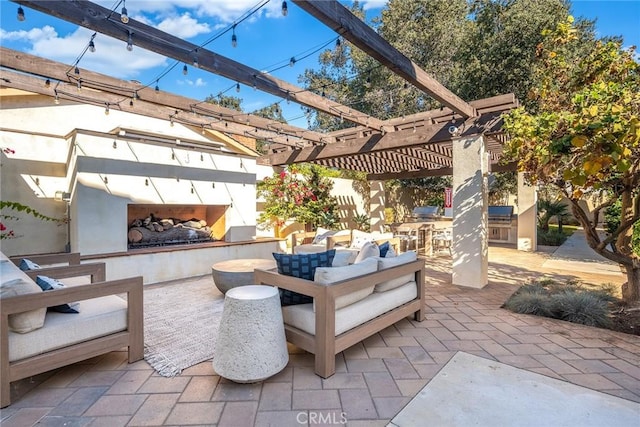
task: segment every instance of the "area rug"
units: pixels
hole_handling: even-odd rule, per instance
[[[216,289],[211,279],[199,278],[145,288],[144,293],[144,358],[161,376],[170,377],[180,374],[182,370],[199,363],[213,358],[214,346],[223,309],[224,297]]]

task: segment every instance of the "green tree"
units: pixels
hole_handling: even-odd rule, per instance
[[[559,232],[562,232],[562,227],[563,219],[567,214],[567,206],[561,201],[553,201],[542,199],[540,199],[537,204],[538,210],[538,227],[544,232],[549,232],[549,222],[555,217],[557,218],[559,227]]]
[[[529,182],[555,185],[568,198],[573,214],[584,229],[589,246],[603,256],[625,267],[628,281],[622,288],[623,299],[628,302],[640,301],[640,257],[631,250],[632,228],[640,218],[640,68],[634,59],[635,49],[622,50],[620,40],[602,40],[591,43],[588,52],[581,56],[574,55],[578,50],[575,45],[584,43],[570,16],[553,30],[544,32],[544,41],[538,46],[535,73],[537,84],[531,94],[535,109],[532,113],[520,107],[505,117],[505,129],[511,138],[506,147],[507,158],[518,161],[518,170],[527,171]],[[621,206],[620,225],[603,238],[598,234],[597,229],[603,210],[619,201]],[[579,201],[589,197],[596,204],[590,217]],[[610,250],[610,243],[615,243],[617,251]]]
[[[242,112],[243,111],[242,106],[242,99],[234,96],[230,96],[219,94],[215,96],[211,94],[204,99],[204,102],[215,104],[227,108],[235,110]]]

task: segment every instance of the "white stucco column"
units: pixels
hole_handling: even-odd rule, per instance
[[[371,231],[384,232],[385,216],[384,217],[385,201],[385,196],[384,181],[369,181],[370,187],[370,225]]]
[[[517,249],[523,251],[537,251],[537,191],[535,186],[526,183],[523,172],[518,172],[517,202],[518,208],[517,231]]]
[[[453,266],[452,281],[454,285],[482,288],[488,283],[488,219],[487,215],[488,195],[488,185],[487,181],[488,169],[488,159],[485,148],[484,136],[480,135],[475,137],[453,139],[453,237],[452,248]]]

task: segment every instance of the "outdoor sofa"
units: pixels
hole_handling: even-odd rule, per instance
[[[316,231],[306,232],[296,232],[291,234],[291,246],[293,254],[314,253],[323,252],[332,249],[350,251],[353,256],[351,261],[353,261],[364,243],[368,241],[373,241],[380,245],[388,241],[393,246],[396,253],[400,253],[400,239],[394,237],[393,233],[371,233],[358,230],[330,230],[319,227]],[[305,240],[311,240],[311,243],[304,243]]]
[[[335,355],[404,318],[413,315],[416,321],[423,321],[425,315],[424,260],[418,259],[414,250],[392,258],[370,257],[356,264],[337,267],[316,267],[314,280],[307,280],[278,273],[274,270],[254,270],[255,284],[269,285],[312,297],[314,303],[282,306],[287,341],[315,355],[315,373],[324,378],[329,377],[335,373]]]
[[[143,277],[135,277],[105,282],[105,263],[81,264],[40,268],[27,272],[23,271],[4,255],[0,253],[0,273],[2,294],[0,300],[0,379],[1,408],[10,405],[10,382],[58,368],[126,347],[128,348],[128,359],[131,363],[143,359]],[[39,275],[57,279],[90,275],[92,283],[77,284],[44,292],[33,279]],[[79,302],[78,313],[51,312],[46,308]],[[120,298],[119,294],[126,294],[127,299]],[[32,256],[33,263],[41,259]]]

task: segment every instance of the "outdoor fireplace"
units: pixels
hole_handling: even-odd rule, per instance
[[[225,219],[226,205],[190,205],[128,204],[127,209],[127,240],[129,249],[184,244],[194,244],[219,240],[223,240],[225,236]]]

